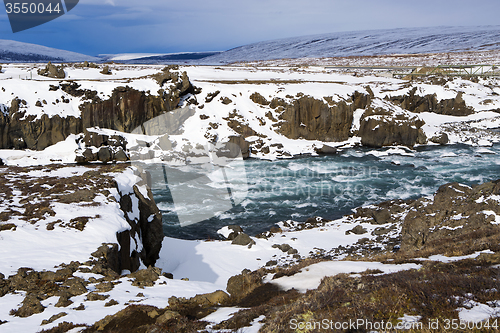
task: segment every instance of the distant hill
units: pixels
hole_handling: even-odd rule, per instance
[[[290,38],[259,42],[238,47],[201,60],[207,63],[228,63],[240,61],[270,60],[274,59],[312,57],[316,58],[327,57],[397,54],[405,54],[484,50],[500,49],[500,26],[480,26],[478,27],[441,27],[419,28],[405,28],[385,30],[376,30],[333,33]]]
[[[106,61],[114,61],[128,63],[141,63],[150,64],[159,63],[180,62],[197,60],[216,55],[222,52],[213,52],[185,52],[177,53],[155,54],[133,53],[115,54],[111,54],[99,55],[99,57]]]
[[[26,43],[9,40],[4,40],[0,39],[0,61],[5,62],[44,62],[48,61],[59,62],[78,62],[87,60],[88,61],[98,61],[98,58],[78,53],[52,48],[30,43]]]

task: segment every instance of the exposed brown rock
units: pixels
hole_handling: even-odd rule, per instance
[[[279,132],[289,138],[294,139],[303,138],[307,140],[318,140],[332,142],[348,140],[353,119],[353,111],[359,108],[366,108],[370,101],[370,96],[355,92],[352,97],[352,102],[349,104],[344,101],[339,102],[335,105],[331,106],[324,102],[308,96],[304,96],[297,99],[292,104],[285,107],[285,111],[279,118],[286,121],[279,126]]]
[[[151,266],[146,269],[140,270],[135,272],[128,275],[128,277],[135,279],[132,283],[133,286],[137,286],[142,288],[146,287],[150,287],[154,286],[156,279],[157,281],[160,275],[161,277],[161,269],[154,267]]]
[[[43,312],[45,308],[43,306],[40,301],[41,301],[41,298],[34,294],[28,293],[22,303],[22,305],[19,309],[11,311],[11,315],[13,315],[24,318],[36,314]]]
[[[494,200],[487,200],[487,196],[500,194],[500,180],[498,181],[485,183],[472,188],[456,183],[442,185],[435,194],[433,200],[423,199],[416,200],[411,206],[412,207],[406,216],[403,224],[401,250],[406,251],[412,251],[434,246],[460,238],[465,239],[472,239],[474,234],[482,233],[486,235],[493,235],[499,232],[498,226],[490,223],[494,221],[494,216],[483,213],[490,210],[500,216],[500,204]]]
[[[245,272],[245,271],[241,274],[233,276],[228,280],[226,289],[233,299],[239,300],[246,296],[259,286],[262,285],[261,277],[255,273]]]
[[[418,113],[423,112],[431,112],[445,115],[464,116],[474,113],[473,108],[467,107],[462,97],[463,93],[462,92],[458,92],[455,98],[438,101],[435,94],[431,95],[420,96],[416,94],[417,86],[410,91],[408,95],[391,97],[390,100],[403,108],[409,111]]]
[[[70,116],[63,118],[57,115],[50,118],[45,114],[38,118],[33,116],[25,117],[24,109],[26,102],[18,99],[13,100],[8,114],[0,113],[0,149],[26,149],[41,150],[65,139],[71,134],[83,133],[86,128],[94,127],[107,128],[126,132],[130,132],[147,121],[161,114],[175,109],[184,95],[198,91],[191,84],[186,74],[172,73],[168,75],[176,76],[176,87],[171,91],[160,90],[160,96],[154,96],[142,91],[138,91],[128,87],[119,87],[114,90],[112,96],[107,100],[103,101],[97,98],[94,93],[82,90],[71,84],[67,85],[63,84],[61,88],[71,94],[84,96],[88,100],[80,106],[81,112],[81,118]]]
[[[372,109],[365,113],[360,125],[359,134],[362,144],[369,147],[379,148],[384,146],[397,145],[403,145],[411,147],[415,145],[419,141],[423,141],[422,135],[425,135],[419,130],[425,123],[418,118],[403,114],[394,114],[390,111],[379,109]]]
[[[44,69],[39,69],[38,72],[39,75],[45,76],[53,78],[57,78],[64,79],[66,75],[64,71],[64,67],[61,65],[59,66],[53,65],[50,61]]]

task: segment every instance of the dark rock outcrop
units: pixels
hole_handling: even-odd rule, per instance
[[[437,135],[431,138],[430,141],[434,143],[436,143],[442,145],[446,145],[449,141],[448,135],[446,133],[442,133],[439,135]]]
[[[64,67],[61,65],[59,66],[53,65],[50,61],[44,69],[42,69],[38,70],[38,74],[44,76],[46,76],[52,78],[57,78],[61,79],[65,78],[66,75],[64,71]]]
[[[280,119],[286,121],[280,124],[279,132],[289,138],[294,139],[303,138],[307,140],[318,140],[332,142],[348,140],[353,119],[353,112],[357,109],[363,109],[367,107],[371,100],[371,96],[356,92],[351,96],[352,102],[349,104],[344,101],[336,103],[329,103],[307,96],[301,97],[293,102],[293,104],[285,107],[285,111],[280,115]]]
[[[249,294],[258,287],[262,285],[262,278],[259,274],[245,270],[241,274],[230,277],[227,283],[227,287],[226,289],[233,299],[238,300],[242,299]]]
[[[416,200],[411,206],[410,210],[406,216],[403,224],[401,250],[410,251],[436,246],[459,239],[466,240],[475,239],[480,235],[487,236],[499,233],[498,225],[492,224],[495,220],[495,214],[500,216],[500,203],[493,198],[489,199],[490,196],[498,196],[500,192],[500,180],[471,187],[455,183],[442,185],[435,194],[433,200],[423,199]]]
[[[138,259],[140,257],[146,266],[153,266],[158,258],[162,243],[163,237],[162,217],[160,212],[154,201],[152,192],[148,187],[144,186],[148,180],[144,180],[142,183],[134,185],[133,189],[133,193],[122,194],[120,200],[120,206],[125,216],[132,229],[119,234],[118,239],[121,247],[124,248],[122,257],[127,257],[127,247],[130,255],[130,239],[141,239],[144,247],[140,253],[132,254],[131,260],[122,264],[122,269],[137,270],[139,262]],[[132,219],[129,213],[132,213],[134,208],[131,196],[135,196],[138,200],[139,218]]]
[[[45,114],[40,117],[26,116],[26,101],[17,98],[13,100],[7,114],[0,112],[0,149],[25,149],[42,150],[49,146],[66,139],[69,135],[83,133],[85,129],[93,127],[107,128],[124,132],[130,132],[147,121],[176,108],[182,97],[187,94],[196,92],[185,73],[179,74],[175,72],[169,72],[169,78],[176,84],[172,91],[160,90],[159,96],[153,96],[144,91],[140,91],[127,87],[117,87],[113,92],[110,98],[104,101],[100,100],[93,92],[82,90],[73,84],[62,84],[60,88],[75,96],[85,96],[86,100],[80,107],[81,115],[78,119],[72,116],[64,117],[57,116],[49,117]],[[59,88],[55,85],[54,90]]]
[[[397,145],[413,146],[418,143],[425,143],[426,138],[421,128],[425,123],[417,117],[411,117],[401,113],[395,115],[389,111],[381,109],[370,109],[366,111],[361,120],[359,134],[362,144],[369,147],[379,148],[384,146]]]
[[[435,94],[422,96],[416,95],[417,86],[410,91],[408,95],[391,97],[390,100],[396,104],[409,111],[418,113],[423,112],[431,112],[445,115],[464,116],[474,113],[473,108],[466,106],[466,105],[462,97],[462,92],[458,92],[456,97],[451,99],[445,99],[438,101]]]

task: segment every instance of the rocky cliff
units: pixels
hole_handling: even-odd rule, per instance
[[[169,89],[160,89],[158,95],[154,95],[125,86],[118,87],[114,89],[110,98],[103,100],[96,96],[98,92],[80,89],[77,83],[62,83],[50,86],[50,90],[54,91],[61,90],[74,97],[85,100],[80,106],[81,116],[77,117],[72,116],[62,117],[58,115],[50,117],[45,114],[39,117],[26,114],[26,101],[18,98],[13,99],[7,112],[0,112],[0,149],[25,149],[42,150],[47,147],[65,139],[68,135],[73,134],[83,133],[86,128],[97,127],[112,129],[128,133],[150,119],[176,108],[182,97],[195,91],[186,74],[170,71],[170,68],[165,68],[156,78],[162,86],[169,83]],[[62,99],[61,103],[69,103],[69,100]]]
[[[364,109],[370,104],[371,96],[357,92],[355,92],[348,101],[333,102],[331,99],[328,103],[308,96],[304,96],[294,100],[292,104],[280,105],[285,108],[280,117],[284,121],[279,128],[280,133],[291,139],[303,138],[309,140],[317,140],[331,142],[337,142],[346,140],[349,138],[353,120],[353,114],[356,109]],[[277,102],[275,105],[280,106]]]

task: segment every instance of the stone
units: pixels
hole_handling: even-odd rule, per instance
[[[372,213],[372,215],[376,224],[384,224],[388,222],[388,221],[391,217],[391,213],[386,209],[380,209],[378,210],[374,210]]]
[[[413,87],[407,95],[401,96],[394,96],[390,98],[390,101],[409,111],[418,113],[423,112],[431,112],[445,115],[462,116],[466,116],[474,113],[474,108],[466,106],[466,105],[462,97],[464,93],[458,92],[455,98],[438,100],[436,94],[422,96],[416,95],[417,87]]]
[[[109,66],[105,65],[107,66],[104,66],[102,70],[100,72],[101,74],[106,75],[111,75],[112,73],[109,68]]]
[[[46,325],[51,323],[67,315],[67,313],[66,312],[62,312],[58,314],[56,314],[50,317],[50,319],[42,321],[41,325]]]
[[[293,248],[288,244],[284,243],[286,244],[282,244],[280,245],[276,244],[272,245],[273,248],[277,248],[281,250],[283,252],[287,252]]]
[[[158,279],[161,274],[161,269],[154,267],[151,266],[146,269],[140,270],[135,272],[128,275],[128,277],[135,279],[132,283],[133,286],[137,286],[141,288],[154,286],[156,280],[158,280]]]
[[[41,304],[41,300],[37,295],[29,293],[26,296],[22,303],[22,305],[18,310],[12,311],[15,316],[24,318],[29,317],[34,314],[42,313],[44,311],[45,307]]]
[[[88,292],[88,291],[80,278],[73,278],[66,280],[62,285],[68,287],[67,291],[69,295],[74,296],[82,295],[83,294]]]
[[[218,306],[226,304],[230,297],[227,293],[221,290],[217,290],[217,291],[210,293],[206,294],[196,295],[195,297],[191,298],[191,301],[193,301],[203,307],[210,306]]]
[[[67,307],[72,304],[73,304],[73,301],[70,300],[70,296],[72,296],[67,292],[63,292],[63,293],[59,298],[58,302],[55,305],[55,307]]]
[[[232,100],[227,97],[223,97],[222,99],[221,97],[221,103],[225,105],[228,105],[232,103]]]
[[[337,149],[333,147],[326,145],[324,145],[320,148],[315,148],[315,150],[317,154],[328,155],[332,155],[337,154]]]
[[[231,244],[236,245],[248,246],[251,247],[251,246],[256,244],[254,240],[251,239],[248,235],[244,233],[240,233],[239,235],[235,237]]]
[[[384,146],[401,145],[412,147],[416,144],[419,137],[420,129],[425,123],[417,117],[412,117],[398,114],[394,115],[384,110],[372,110],[372,112],[361,120],[358,134],[361,138],[361,143],[365,146],[376,148],[380,148]]]
[[[121,147],[114,153],[114,157],[113,158],[115,161],[124,162],[129,160],[129,158],[123,149]]]
[[[253,273],[248,273],[244,272],[244,273],[230,277],[227,283],[227,287],[226,288],[227,292],[231,295],[231,297],[237,300],[241,299],[247,295],[255,289],[262,284],[261,278],[257,275]]]
[[[87,295],[87,301],[101,301],[106,299],[110,297],[109,295],[105,295],[94,292],[89,292]]]
[[[102,282],[98,284],[94,287],[100,292],[107,292],[111,291],[114,287],[114,285],[110,282]]]
[[[446,145],[449,141],[448,135],[446,133],[442,133],[439,135],[437,135],[431,138],[430,141],[434,143],[442,145]]]
[[[56,78],[61,79],[65,78],[66,75],[63,66],[56,66],[49,62],[44,69],[39,69],[38,72],[39,75],[46,76],[52,78]]]
[[[346,141],[349,137],[353,119],[353,112],[358,108],[364,108],[370,103],[370,96],[355,92],[352,97],[353,103],[348,104],[344,101],[339,102],[334,105],[330,105],[321,100],[308,96],[303,96],[294,100],[292,104],[286,106],[284,112],[280,115],[280,119],[285,120],[279,124],[278,131],[289,139],[297,139],[302,138],[308,140],[317,140],[329,142]]]
[[[349,235],[351,233],[358,235],[359,235],[367,233],[367,229],[364,228],[360,225],[358,225],[352,229],[345,232],[346,235]]]
[[[110,307],[116,305],[117,305],[120,303],[116,301],[117,300],[112,299],[106,303],[105,304],[104,306],[106,307]]]
[[[101,147],[98,152],[98,160],[102,162],[102,163],[106,163],[112,160],[112,153],[109,147]]]
[[[164,324],[173,319],[176,319],[182,316],[177,312],[168,310],[166,310],[162,315],[157,318],[156,319],[156,323],[161,325]]]
[[[229,240],[234,240],[239,234],[243,233],[243,229],[238,225],[230,225],[229,224],[228,229],[233,230],[229,234],[226,239]]]

